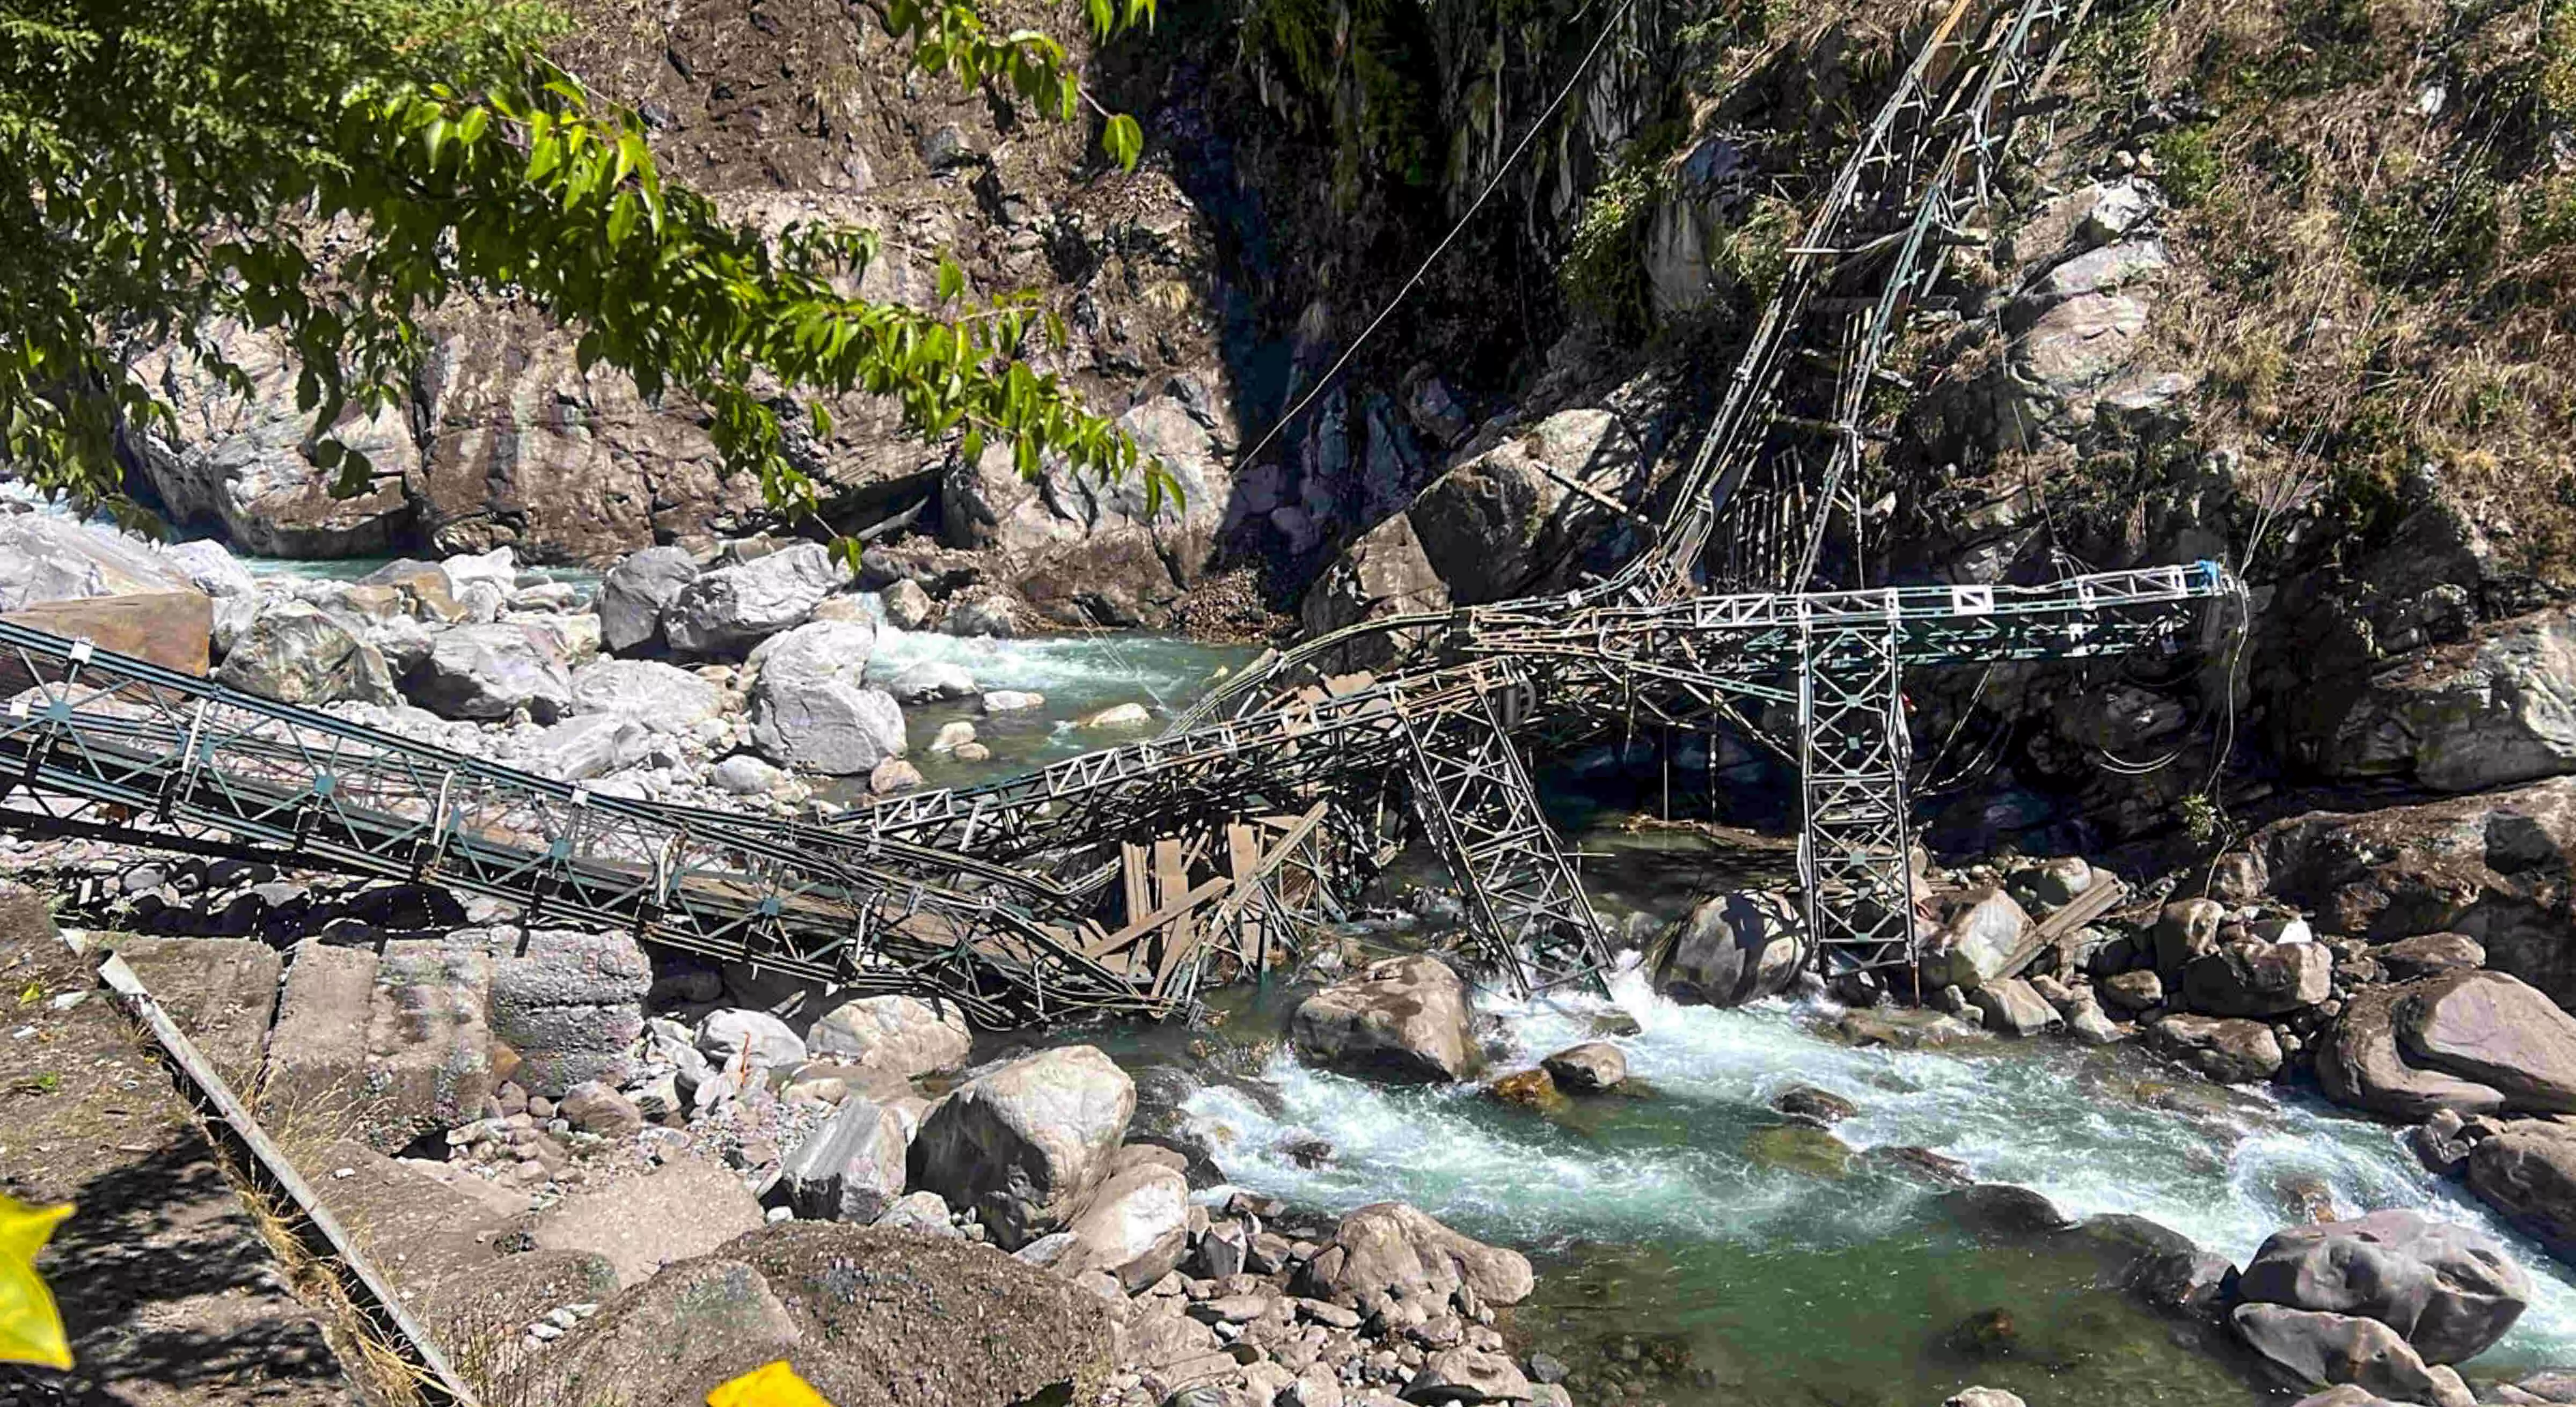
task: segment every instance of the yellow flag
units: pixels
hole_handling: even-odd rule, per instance
[[[831,1407],[830,1403],[798,1375],[786,1360],[777,1360],[720,1385],[709,1392],[706,1400],[709,1407]]]
[[[71,1205],[36,1208],[0,1193],[0,1361],[26,1362],[68,1371],[73,1364],[65,1331],[51,1294],[34,1267],[34,1259],[48,1241],[55,1226],[72,1213]]]

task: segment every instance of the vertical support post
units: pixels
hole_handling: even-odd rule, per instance
[[[1798,862],[1805,909],[1820,971],[1824,974],[1912,966],[1918,958],[1912,890],[1906,773],[1911,751],[1902,712],[1900,646],[1896,593],[1888,590],[1881,611],[1861,611],[1802,598],[1798,601],[1800,754],[1803,810]]]

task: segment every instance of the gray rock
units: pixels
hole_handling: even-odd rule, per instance
[[[788,774],[767,762],[747,754],[726,758],[713,769],[711,777],[715,785],[729,794],[739,796],[757,796],[770,794],[788,780]]]
[[[964,1233],[951,1222],[949,1206],[938,1194],[926,1191],[905,1193],[890,1204],[873,1225],[883,1229],[909,1231],[938,1237],[964,1239]]]
[[[552,1098],[590,1080],[622,1085],[633,1071],[629,1054],[643,1030],[642,1002],[651,985],[651,965],[633,939],[626,935],[543,929],[527,933],[523,954],[497,959],[492,966],[489,1009],[490,1032],[519,1055],[515,1080],[533,1093]]]
[[[673,649],[687,654],[740,655],[765,638],[800,623],[846,579],[820,544],[798,543],[774,553],[698,575],[683,585],[664,613],[665,634]]]
[[[918,631],[925,629],[937,615],[936,605],[920,585],[908,579],[893,582],[881,595],[881,603],[887,622],[899,630]]]
[[[2164,999],[2163,983],[2153,970],[2140,969],[2112,975],[2102,980],[2099,986],[2104,1003],[2126,1012],[2134,1013],[2160,1006]]]
[[[613,715],[587,715],[571,717],[521,741],[518,766],[560,781],[579,781],[603,776],[621,767],[638,755],[647,737],[641,725]]]
[[[885,688],[899,703],[906,704],[972,698],[981,692],[971,674],[961,666],[943,661],[922,661],[907,667],[888,681]]]
[[[1069,1225],[1076,1249],[1065,1273],[1097,1268],[1115,1275],[1126,1292],[1133,1295],[1173,1271],[1188,1248],[1189,1187],[1184,1174],[1162,1162],[1128,1155],[1137,1150],[1123,1150],[1116,1166],[1084,1199]]]
[[[402,702],[384,657],[322,611],[301,601],[277,600],[263,605],[212,675],[220,683],[284,703],[311,706],[347,701],[389,705]]]
[[[1444,612],[1450,604],[1447,588],[1430,563],[1408,513],[1397,513],[1354,540],[1306,591],[1300,605],[1301,618],[1310,636],[1390,616]],[[1376,668],[1390,661],[1409,631],[1361,637],[1350,660],[1355,667]]]
[[[951,636],[1010,638],[1020,633],[1017,612],[1008,598],[997,593],[965,597],[952,601],[940,624],[940,631]]]
[[[0,514],[0,612],[17,612],[42,603],[127,595],[198,591],[184,567],[147,546],[110,530],[94,529],[47,513]]]
[[[2191,961],[2217,950],[2217,931],[2224,920],[2224,907],[2208,899],[2190,899],[2166,905],[2152,930],[2156,971],[2178,979]]]
[[[910,1138],[903,1119],[893,1110],[856,1095],[847,1096],[823,1124],[805,1137],[784,1159],[782,1173],[791,1205],[800,1217],[867,1224],[879,1221],[905,1193]]]
[[[258,582],[222,543],[211,539],[200,539],[167,546],[162,555],[199,591],[211,597],[224,598],[257,594]]]
[[[2396,1399],[2442,1407],[2467,1407],[2474,1402],[2454,1371],[2427,1365],[2392,1327],[2368,1318],[2294,1309],[2265,1302],[2238,1305],[2230,1318],[2240,1338],[2291,1381],[2314,1387],[2345,1383]]]
[[[1998,888],[1983,891],[1953,905],[1940,930],[1931,937],[1923,964],[1926,987],[1954,985],[1971,994],[1986,982],[2002,976],[2004,966],[2026,939],[2031,923],[2028,913],[2009,894]]]
[[[505,719],[521,708],[542,723],[551,721],[570,709],[572,690],[567,653],[553,633],[516,623],[456,626],[438,635],[428,657],[406,682],[414,702],[443,717],[466,719]]]
[[[2430,933],[2374,946],[2369,951],[2369,957],[2387,971],[2391,978],[2401,981],[2451,971],[2475,969],[2485,966],[2486,955],[2483,945],[2462,933]]]
[[[1559,412],[1524,428],[1492,448],[1463,458],[1420,494],[1407,516],[1425,557],[1457,604],[1483,604],[1551,585],[1550,575],[1582,536],[1597,527],[1605,512],[1593,498],[1566,487],[1571,480],[1614,498],[1628,488],[1638,453],[1628,428],[1612,410],[1590,407]]]
[[[697,563],[687,551],[671,546],[655,546],[629,555],[604,577],[595,605],[602,624],[602,644],[611,651],[624,651],[656,643],[662,638],[664,612],[677,598],[684,587],[700,573]]]
[[[1614,1045],[1598,1041],[1584,1043],[1549,1055],[1542,1062],[1542,1067],[1558,1087],[1570,1093],[1592,1093],[1614,1089],[1625,1081],[1628,1072],[1624,1054]]]
[[[1135,1109],[1135,1084],[1104,1053],[1088,1045],[1053,1049],[1007,1063],[974,1078],[941,1101],[923,1121],[912,1148],[911,1185],[940,1193],[951,1205],[972,1209],[1004,1249],[1016,1250],[1036,1238],[1065,1228],[1108,1166]]]
[[[754,697],[752,743],[769,758],[791,769],[833,775],[864,775],[889,758],[902,756],[908,744],[901,708],[888,693],[837,678],[814,682],[774,681],[764,673]]]
[[[744,1066],[779,1071],[791,1071],[809,1058],[804,1042],[781,1020],[763,1011],[730,1007],[713,1012],[702,1019],[695,1033],[696,1048],[719,1069],[731,1068],[739,1060]]]
[[[601,714],[629,719],[661,734],[685,733],[704,720],[722,715],[725,707],[725,691],[690,671],[657,661],[601,659],[584,665],[570,674],[571,710],[577,714]]]
[[[1472,1404],[1528,1401],[1531,1396],[1531,1384],[1507,1356],[1500,1353],[1462,1346],[1442,1350],[1430,1357],[1421,1371],[1404,1387],[1403,1401],[1425,1404]]]
[[[2056,1010],[2025,982],[2018,978],[1992,977],[1967,997],[1970,1003],[1980,1012],[1987,1030],[2015,1037],[2034,1036],[2056,1028],[2063,1022]]]
[[[2217,1015],[2251,1017],[2283,1014],[2323,1002],[2331,993],[2334,954],[2314,942],[2273,944],[2257,940],[2229,943],[2190,961],[2184,968],[2182,988],[2185,1001],[2195,1010]]]
[[[2482,1200],[2561,1259],[2576,1259],[2576,1130],[2552,1121],[2516,1122],[2470,1145],[2466,1170],[2468,1185]]]
[[[1809,940],[1796,906],[1785,895],[1745,889],[1701,899],[1662,941],[1656,988],[1677,1002],[1725,1007],[1739,1005],[1784,990],[1808,964]]]
[[[2006,1390],[1981,1386],[1971,1386],[1944,1400],[1943,1407],[2027,1407],[2026,1401],[2019,1396]]]
[[[642,1130],[643,1118],[635,1104],[605,1082],[594,1080],[575,1085],[564,1091],[557,1112],[580,1131],[612,1138],[630,1135]]]
[[[2473,1357],[2499,1340],[2528,1306],[2531,1283],[2500,1243],[2468,1226],[2432,1220],[2413,1210],[2391,1209],[2350,1220],[2286,1228],[2267,1239],[2241,1274],[2240,1299],[2370,1318],[2394,1328],[2426,1363],[2459,1363]]]
[[[2085,1044],[2104,1045],[2115,1043],[2122,1038],[2122,1033],[2106,1014],[2098,1002],[2088,998],[2072,1003],[2065,1013],[2068,1030]]]
[[[2327,771],[2341,776],[2400,776],[2439,791],[2480,791],[2576,772],[2576,609],[2557,608],[2478,628],[2472,643],[2421,659],[2415,667],[2374,676],[2335,724],[2323,762]]]
[[[819,1018],[806,1034],[807,1047],[814,1057],[908,1079],[963,1065],[972,1047],[972,1034],[961,1012],[952,1005],[937,1004],[907,995],[884,995],[846,1002]]]
[[[1416,1082],[1446,1082],[1461,1079],[1473,1068],[1476,1050],[1466,988],[1455,972],[1433,956],[1415,955],[1376,961],[1357,976],[1326,988],[1302,1002],[1291,1019],[1290,1040],[1300,1057],[1316,1065]]]
[[[1377,1203],[1354,1210],[1341,1220],[1332,1238],[1301,1269],[1291,1289],[1314,1300],[1352,1303],[1364,1317],[1399,1301],[1447,1302],[1463,1287],[1485,1306],[1499,1307],[1520,1303],[1534,1288],[1534,1275],[1526,1257],[1507,1249],[1488,1246],[1453,1230],[1418,1209],[1402,1203]]]
[[[2337,1102],[2418,1120],[2441,1108],[2467,1115],[2508,1110],[2547,1113],[2576,1112],[2576,1021],[2536,990],[2503,973],[2470,970],[2446,972],[2393,987],[2366,988],[2355,993],[2318,1049],[2319,1081]]]
[[[1076,722],[1078,727],[1097,730],[1147,727],[1152,724],[1152,714],[1142,703],[1127,702],[1106,707],[1083,716]]]
[[[2281,1069],[2284,1054],[2271,1027],[2255,1021],[2175,1013],[2166,1015],[2147,1028],[2146,1037],[2149,1047],[2224,1083],[2250,1083],[2269,1079]]]
[[[745,667],[758,673],[763,686],[806,687],[837,681],[858,684],[865,680],[865,668],[876,644],[876,627],[862,622],[819,619],[772,636],[751,651]]]

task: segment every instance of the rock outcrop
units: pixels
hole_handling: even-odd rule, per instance
[[[1044,1051],[981,1073],[939,1102],[922,1122],[909,1156],[910,1185],[938,1193],[953,1206],[975,1210],[998,1244],[1015,1250],[1038,1238],[1066,1228],[1095,1184],[1105,1175],[1136,1107],[1135,1083],[1094,1046],[1073,1046]]]
[[[1678,1002],[1715,1006],[1735,1006],[1786,990],[1806,968],[1810,950],[1805,924],[1788,897],[1769,891],[1746,890],[1721,894],[1700,900],[1660,941],[1656,977],[1657,989]]]
[[[2328,1094],[2342,1104],[2416,1120],[2443,1108],[2464,1114],[2510,1111],[2540,1113],[2576,1112],[2576,1020],[2539,992],[2502,972],[2454,971],[2393,986],[2357,991],[2317,1049],[2317,1073]]]
[[[2428,1364],[2455,1364],[2476,1356],[2505,1335],[2527,1306],[2532,1292],[2528,1277],[2497,1241],[2471,1228],[2433,1220],[2411,1210],[2387,1210],[2352,1220],[2286,1228],[2267,1239],[2241,1273],[2238,1292],[2242,1301],[2277,1304],[2296,1309],[2366,1317],[2388,1325]]]

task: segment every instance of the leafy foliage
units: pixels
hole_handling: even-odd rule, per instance
[[[627,371],[648,397],[677,389],[702,400],[728,467],[756,474],[772,507],[793,516],[816,507],[817,486],[784,455],[783,410],[829,432],[828,397],[856,391],[891,398],[914,436],[959,436],[968,456],[1007,444],[1024,474],[1052,455],[1076,472],[1108,479],[1141,469],[1154,507],[1173,481],[1028,355],[1064,330],[1027,295],[975,296],[944,260],[932,312],[845,294],[879,251],[872,232],[804,223],[771,235],[730,221],[706,198],[662,177],[634,115],[599,104],[539,52],[562,22],[528,0],[28,0],[0,19],[0,247],[0,424],[7,453],[35,483],[96,499],[113,495],[121,429],[169,414],[128,370],[142,351],[174,342],[240,389],[248,380],[215,346],[224,321],[278,332],[302,362],[299,404],[316,416],[311,458],[356,492],[375,475],[364,455],[327,437],[345,413],[390,406],[420,345],[419,317],[460,292],[516,294],[579,333],[579,360]],[[999,84],[1057,117],[1073,116],[1082,90],[1061,43],[1037,31],[990,32],[970,5],[900,2],[886,16],[918,65],[973,87]],[[1100,37],[1151,18],[1154,0],[1085,0]],[[1141,154],[1134,120],[1105,115],[1104,146],[1123,167]]]

